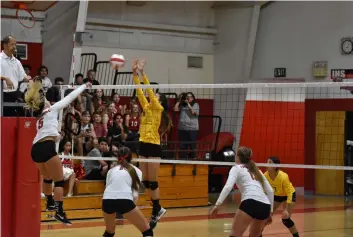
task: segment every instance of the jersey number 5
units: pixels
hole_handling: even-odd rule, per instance
[[[43,122],[44,118],[43,117],[39,119],[38,122],[38,129],[41,129],[43,126]]]

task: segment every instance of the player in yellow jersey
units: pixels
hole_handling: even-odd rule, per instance
[[[155,94],[151,88],[145,89],[148,95],[149,101],[148,101],[141,88],[136,88],[137,96],[143,111],[142,113],[139,131],[140,137],[139,155],[146,158],[157,159],[161,158],[161,135],[169,131],[171,127],[171,121],[166,110],[167,110],[167,99],[162,93]],[[153,230],[162,216],[166,213],[165,209],[161,207],[159,200],[160,196],[158,182],[158,177],[159,163],[145,163],[141,162],[139,166],[143,174],[143,183],[147,191],[150,195],[153,204],[152,215],[150,221],[150,226]],[[148,79],[144,71],[145,60],[140,60],[135,59],[132,63],[133,78],[136,85],[140,85],[140,80],[138,74],[138,70],[142,77],[144,85],[150,84]]]
[[[289,230],[294,237],[299,237],[299,235],[294,222],[291,219],[292,211],[296,201],[296,191],[289,179],[288,174],[282,171],[277,167],[268,167],[268,168],[264,175],[274,190],[274,203],[273,214],[280,207],[283,202],[284,209],[282,213],[282,222]],[[275,157],[271,157],[267,160],[269,164],[280,164],[279,158]]]

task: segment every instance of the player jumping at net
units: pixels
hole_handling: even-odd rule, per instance
[[[106,230],[102,237],[114,237],[116,225],[116,213],[123,215],[143,234],[143,237],[149,237],[153,236],[153,231],[150,227],[149,224],[140,210],[136,206],[136,202],[138,198],[138,192],[140,185],[141,187],[142,174],[141,170],[131,164],[132,154],[129,148],[125,147],[121,147],[117,152],[117,158],[118,162],[117,165],[108,172],[106,182],[106,187],[103,195],[102,208],[104,212],[104,218]]]
[[[277,167],[268,167],[268,168],[264,175],[272,187],[274,191],[274,208],[273,213],[279,208],[282,203],[284,207],[282,214],[282,222],[284,226],[288,228],[293,237],[299,237],[299,234],[296,228],[295,224],[291,219],[292,211],[296,201],[296,191],[289,179],[288,174],[282,171]],[[275,157],[271,157],[267,160],[269,164],[280,164],[279,158]]]
[[[167,101],[165,95],[159,93],[155,95],[151,88],[146,89],[149,99],[149,103],[144,94],[142,88],[136,88],[137,96],[142,108],[142,113],[140,126],[139,155],[146,158],[156,159],[160,159],[161,155],[161,135],[169,131],[171,127],[171,121],[165,109],[167,105]],[[152,215],[150,221],[151,228],[154,229],[157,223],[166,212],[165,208],[162,208],[159,202],[160,197],[158,181],[158,172],[160,164],[158,163],[145,163],[141,162],[139,166],[144,174],[144,179],[142,182],[149,193],[153,204]],[[142,77],[144,85],[148,85],[149,81],[144,71],[145,60],[138,61],[136,58],[132,63],[132,69],[134,77],[134,82],[136,85],[140,85],[140,80],[138,74],[138,70]]]
[[[238,210],[233,220],[231,233],[230,237],[242,237],[247,228],[250,226],[249,235],[251,237],[256,237],[260,236],[262,231],[266,224],[270,224],[272,221],[271,215],[272,216],[274,193],[272,188],[265,177],[252,160],[252,150],[246,147],[239,147],[236,154],[236,166],[232,167],[229,174],[228,179],[215,205],[209,214],[213,216],[217,214],[220,206],[233,188],[236,183],[241,193],[241,202]]]
[[[85,84],[76,89],[63,99],[52,106],[45,98],[40,80],[34,79],[29,83],[29,88],[25,95],[25,100],[27,107],[32,109],[40,114],[36,123],[37,133],[34,139],[31,152],[32,160],[34,161],[43,177],[43,191],[46,196],[46,209],[49,211],[56,211],[54,218],[59,221],[67,225],[71,225],[71,222],[67,218],[63,208],[63,191],[64,183],[62,163],[56,151],[56,147],[55,143],[59,137],[58,126],[58,121],[59,111],[65,108],[74,100],[86,89],[92,85],[89,83]],[[54,180],[54,199],[52,195],[52,183]]]

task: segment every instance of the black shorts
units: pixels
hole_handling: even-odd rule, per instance
[[[275,194],[274,199],[274,201],[277,202],[281,203],[287,201],[287,196],[276,196]],[[294,202],[295,204],[296,200],[296,193],[295,191],[292,195],[292,202]]]
[[[122,215],[131,211],[136,207],[135,203],[131,200],[127,199],[103,199],[102,204],[102,209],[104,212],[105,213],[110,214],[117,213]]]
[[[44,163],[48,161],[52,158],[57,155],[56,149],[56,145],[54,141],[52,140],[45,140],[47,141],[39,142],[35,143],[32,147],[31,153],[32,159],[35,163]]]
[[[151,157],[157,157],[157,158],[161,157],[162,153],[161,151],[161,147],[160,145],[148,143],[140,142],[139,145],[139,155],[147,158]]]
[[[252,199],[248,199],[241,202],[239,209],[243,211],[253,218],[254,219],[261,220],[265,220],[270,216],[271,210],[271,206],[270,204],[266,204]]]

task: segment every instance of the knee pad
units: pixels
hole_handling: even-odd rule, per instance
[[[158,187],[158,182],[156,181],[150,181],[149,183],[151,191],[152,190],[156,190],[159,186]]]
[[[64,187],[65,182],[63,181],[65,180],[61,180],[61,181],[54,182],[55,186],[54,184],[54,187]]]
[[[114,237],[115,233],[108,233],[106,230],[105,233],[104,232],[103,237]]]
[[[294,226],[294,222],[289,218],[287,219],[282,219],[282,223],[288,228],[290,228]]]
[[[150,189],[150,182],[148,181],[142,181],[143,184],[146,189]]]
[[[153,233],[152,229],[148,229],[150,230],[147,230],[142,233],[143,235],[143,237],[153,237]]]
[[[43,182],[47,184],[52,184],[53,180],[49,180],[43,179]]]

